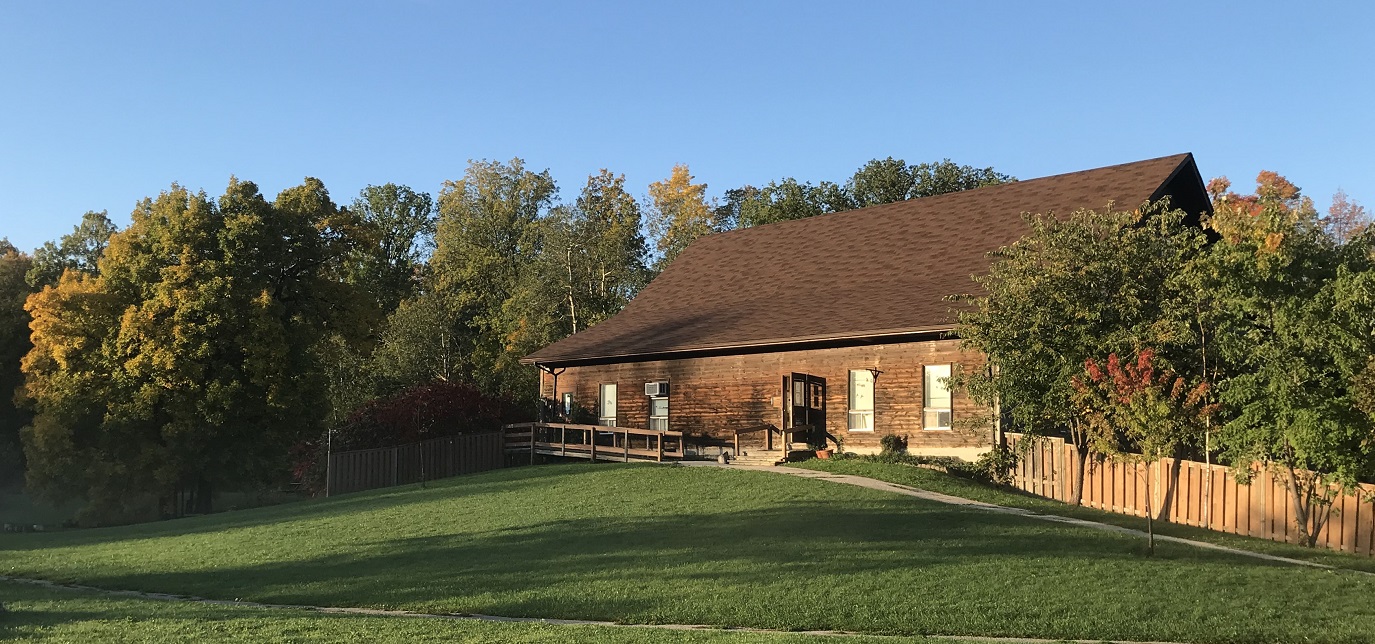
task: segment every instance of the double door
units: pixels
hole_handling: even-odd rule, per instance
[[[821,444],[826,433],[826,382],[824,378],[808,374],[795,372],[783,377],[783,427],[786,431],[809,425],[811,429],[805,434],[808,444]],[[801,439],[804,434],[799,434],[797,438]]]

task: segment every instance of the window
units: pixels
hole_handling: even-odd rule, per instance
[[[849,375],[849,398],[848,427],[849,431],[874,431],[874,381],[873,374],[867,370],[850,370]]]
[[[924,420],[923,425],[924,429],[950,429],[952,412],[951,405],[951,395],[945,380],[951,376],[951,367],[948,363],[944,365],[925,365],[924,370]]]
[[[573,394],[570,392],[565,392],[562,397],[562,408],[564,417],[567,418],[571,417],[573,406]]]
[[[616,427],[617,403],[617,385],[613,383],[600,384],[598,415],[598,424],[602,426]]]
[[[669,400],[666,396],[650,398],[650,418],[649,429],[657,431],[668,431]]]

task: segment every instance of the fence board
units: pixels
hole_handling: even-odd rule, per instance
[[[1286,478],[1259,468],[1249,484],[1237,482],[1227,467],[1183,460],[1161,459],[1148,468],[1143,464],[1106,460],[1085,462],[1081,505],[1141,517],[1146,515],[1148,489],[1153,491],[1150,507],[1167,521],[1284,542],[1296,542],[1297,532],[1293,525],[1294,509]],[[1318,534],[1317,545],[1341,551],[1375,557],[1375,485],[1365,484],[1354,494],[1340,494],[1334,501],[1331,514]],[[1075,477],[1073,446],[1058,438],[1040,439],[1013,471],[1013,486],[1028,493],[1068,502]],[[1014,444],[1023,437],[1009,433],[1008,440]]]
[[[492,433],[455,436],[395,447],[348,451],[331,454],[326,494],[337,494],[413,483],[499,468],[504,464],[503,441],[499,432]]]

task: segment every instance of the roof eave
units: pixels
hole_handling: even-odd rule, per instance
[[[587,364],[600,364],[683,358],[703,354],[729,354],[733,352],[758,352],[762,350],[785,350],[806,348],[810,345],[851,342],[860,343],[877,343],[901,341],[912,336],[949,335],[955,326],[947,324],[871,331],[855,333],[788,337],[676,348],[649,352],[637,352],[618,354],[590,354],[555,356],[541,356],[533,354],[521,358],[520,363],[528,365],[541,365],[553,367]]]

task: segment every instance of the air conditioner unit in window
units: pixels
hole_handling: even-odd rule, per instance
[[[667,396],[669,391],[668,387],[669,383],[666,381],[657,381],[655,382],[649,382],[645,383],[645,395],[647,396],[656,397]]]

